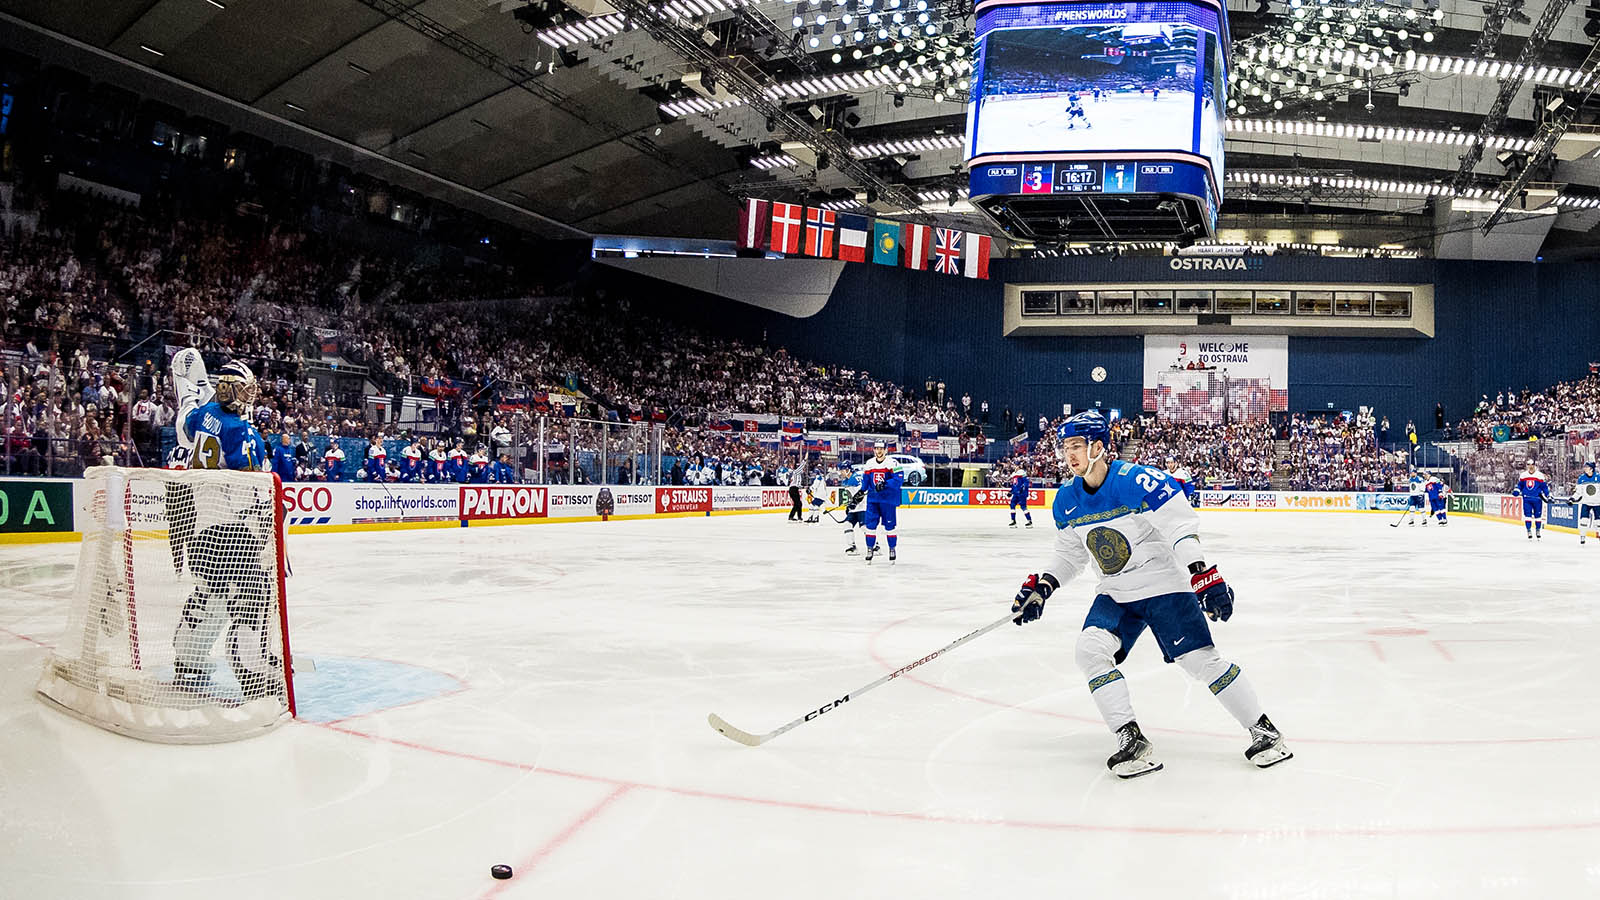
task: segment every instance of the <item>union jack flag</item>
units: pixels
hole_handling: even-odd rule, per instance
[[[962,239],[965,233],[956,229],[936,228],[936,235],[934,267],[937,272],[945,274],[961,274],[960,260]]]

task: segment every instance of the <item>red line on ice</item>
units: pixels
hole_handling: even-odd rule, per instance
[[[532,872],[547,858],[597,817],[608,807],[634,788],[628,784],[619,784],[602,799],[579,815],[522,861],[513,870],[514,877]],[[510,885],[511,880],[497,880],[480,896],[481,900],[494,897]]]

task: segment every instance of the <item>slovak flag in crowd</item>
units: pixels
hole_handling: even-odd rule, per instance
[[[960,260],[962,239],[965,233],[954,229],[944,228],[935,228],[934,269],[941,274],[957,274],[961,272]]]

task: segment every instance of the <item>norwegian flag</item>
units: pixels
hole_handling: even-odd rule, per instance
[[[805,253],[810,256],[832,258],[833,250],[836,216],[834,211],[817,208],[807,209],[805,232]]]
[[[737,246],[742,249],[764,249],[767,243],[768,231],[770,224],[769,201],[749,199],[742,204],[740,215],[740,228]]]
[[[928,255],[931,226],[907,223],[902,226],[903,263],[905,267],[917,270],[926,270],[928,266]]]
[[[803,205],[778,202],[772,204],[773,210],[770,249],[777,252],[788,253],[798,253],[800,248],[804,211]]]
[[[957,274],[961,272],[960,260],[962,239],[965,232],[946,228],[936,228],[934,255],[934,267],[937,272],[944,274]]]

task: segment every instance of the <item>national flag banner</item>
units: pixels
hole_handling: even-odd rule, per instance
[[[799,204],[775,202],[772,206],[770,249],[777,252],[796,254],[800,252],[802,229],[804,218],[804,207]]]
[[[926,270],[928,266],[928,257],[932,230],[930,226],[908,223],[902,225],[903,233],[904,263],[905,267],[917,270]]]
[[[791,434],[802,434],[805,430],[805,419],[797,419],[783,418],[781,424],[781,429],[784,433]]]
[[[770,225],[770,201],[747,199],[741,206],[737,247],[741,249],[765,249]]]
[[[806,254],[815,257],[832,258],[836,215],[834,211],[817,208],[807,209],[804,244]]]
[[[838,232],[838,258],[845,261],[858,262],[866,262],[867,249],[871,228],[871,220],[867,217],[840,213],[837,218]]]
[[[964,232],[948,228],[937,228],[935,232],[934,267],[938,273],[955,275],[960,272],[959,260],[961,252],[961,245]]]
[[[992,249],[992,238],[987,235],[968,232],[963,249],[963,274],[970,278],[989,279],[989,261]]]
[[[874,222],[873,241],[873,262],[882,264],[898,265],[900,261],[900,223],[881,221]]]

